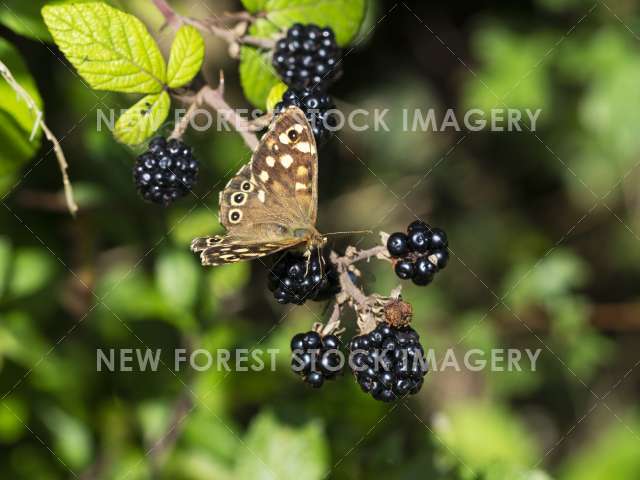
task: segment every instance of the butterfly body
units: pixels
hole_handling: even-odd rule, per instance
[[[310,125],[303,112],[296,107],[290,107],[275,118],[269,130],[262,138],[250,162],[241,168],[220,193],[220,221],[227,231],[226,235],[198,238],[192,241],[191,250],[200,254],[202,265],[218,265],[257,258],[293,247],[305,246],[308,251],[322,246],[325,240],[315,227],[317,212],[317,186],[318,164],[316,145]]]

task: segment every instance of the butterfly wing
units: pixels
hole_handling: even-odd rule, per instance
[[[283,204],[299,223],[315,226],[317,216],[317,197],[318,163],[317,148],[312,129],[304,113],[298,108],[293,106],[288,108],[276,118],[268,132],[264,135],[251,161],[251,171],[254,178],[262,189],[269,193],[272,201]]]
[[[216,266],[224,264],[235,263],[240,261],[256,259],[282,250],[291,246],[291,243],[287,240],[282,241],[256,242],[252,242],[246,239],[234,237],[230,235],[205,237],[194,239],[191,245],[191,250],[200,254],[201,263],[205,266]]]
[[[317,152],[312,130],[303,112],[296,107],[289,107],[276,118],[256,149],[250,162],[242,167],[228,183],[219,196],[220,222],[228,231],[227,235],[195,239],[192,243],[192,251],[200,253],[203,265],[216,265],[261,257],[299,244],[307,240],[293,235],[292,228],[314,228],[317,215]]]

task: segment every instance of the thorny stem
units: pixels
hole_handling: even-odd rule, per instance
[[[209,18],[201,20],[183,16],[176,13],[166,0],[151,0],[164,17],[167,25],[175,29],[179,28],[183,24],[190,25],[205,33],[214,35],[220,38],[226,42],[231,46],[237,46],[241,44],[249,45],[264,49],[271,49],[275,46],[275,41],[270,39],[255,37],[246,34],[246,26],[257,19],[247,12],[243,12],[227,13],[223,15],[225,19],[239,22],[237,28],[226,28],[220,18]]]
[[[340,316],[344,305],[349,306],[356,312],[360,333],[366,333],[374,329],[377,322],[373,309],[380,296],[375,294],[367,295],[353,282],[352,275],[359,276],[360,272],[354,266],[357,262],[368,261],[373,258],[389,261],[392,261],[386,248],[386,241],[388,234],[380,232],[381,244],[365,250],[358,250],[353,246],[348,247],[344,255],[340,256],[335,252],[331,252],[330,259],[338,271],[341,291],[336,297],[336,303],[330,319],[324,327],[319,330],[323,333],[336,331],[340,325]],[[395,289],[390,296],[399,297],[400,289]]]
[[[253,128],[250,122],[238,115],[236,111],[228,105],[224,98],[224,78],[223,73],[221,70],[219,86],[215,89],[208,85],[204,86],[194,94],[182,98],[190,104],[188,109],[185,115],[176,126],[170,138],[181,138],[184,134],[190,123],[201,107],[207,105],[213,109],[240,134],[247,146],[253,151],[257,148],[259,142],[255,134],[252,132]]]
[[[30,140],[33,140],[38,127],[42,129],[47,139],[51,142],[61,171],[67,207],[70,213],[75,216],[78,208],[74,198],[72,186],[67,173],[68,165],[63,151],[58,140],[45,123],[43,119],[43,114],[27,91],[16,81],[8,67],[0,60],[0,73],[17,95],[25,101],[31,111],[35,114],[36,118]]]

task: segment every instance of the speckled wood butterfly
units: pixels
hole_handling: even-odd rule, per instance
[[[200,254],[202,264],[213,266],[258,258],[295,246],[306,244],[307,252],[324,244],[324,238],[316,229],[318,160],[315,140],[310,125],[303,112],[298,107],[290,107],[276,117],[254,153],[250,162],[242,167],[219,195],[220,221],[227,231],[225,235],[193,239],[191,250]]]

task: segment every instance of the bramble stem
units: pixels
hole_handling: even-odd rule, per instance
[[[199,108],[206,105],[213,109],[239,133],[248,147],[253,151],[257,148],[259,142],[257,137],[252,131],[251,123],[237,114],[235,110],[228,105],[224,98],[224,77],[221,70],[219,86],[215,89],[208,85],[203,86],[199,91],[192,95],[185,97],[185,99],[190,105],[185,115],[176,126],[170,138],[181,138],[184,134],[190,123],[193,119]]]
[[[29,109],[33,112],[36,118],[30,140],[33,140],[37,128],[41,128],[44,133],[46,138],[52,143],[54,152],[56,156],[62,176],[62,180],[65,194],[65,198],[68,210],[74,217],[79,208],[74,200],[73,189],[67,173],[68,165],[63,151],[58,140],[45,123],[43,119],[43,114],[27,91],[16,81],[8,67],[0,60],[0,73],[17,95],[25,101]]]
[[[229,28],[225,27],[221,19],[212,17],[201,20],[189,17],[182,16],[176,13],[166,0],[151,0],[164,17],[167,25],[175,29],[179,28],[183,24],[190,25],[207,34],[212,34],[217,37],[222,39],[230,45],[238,45],[242,44],[249,45],[264,49],[271,49],[275,46],[275,41],[271,39],[251,36],[246,34],[246,28]],[[225,13],[224,18],[238,22],[239,25],[251,23],[257,19],[246,12],[237,12],[233,13]]]

